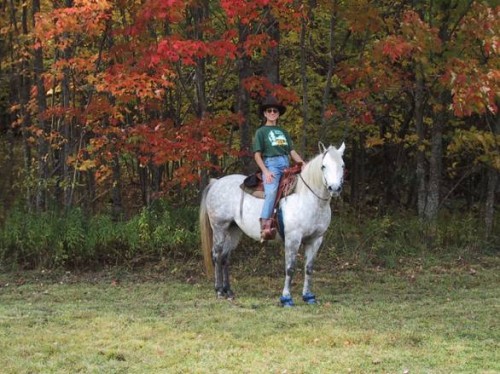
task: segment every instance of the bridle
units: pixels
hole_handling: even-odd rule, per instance
[[[304,184],[313,194],[315,196],[320,200],[325,201],[325,202],[330,200],[331,198],[331,196],[327,198],[324,198],[318,195],[306,182],[303,178],[302,175],[302,173],[300,173],[299,176],[302,181]],[[323,173],[324,168],[323,161],[328,151],[324,151],[326,152],[323,152],[322,163],[321,169],[322,171],[324,186],[327,187],[326,179]]]
[[[317,194],[306,182],[303,178],[300,172],[299,176],[302,181],[304,184],[313,194],[315,196],[319,199],[323,201],[328,201],[332,198],[331,197],[325,198],[322,197]]]

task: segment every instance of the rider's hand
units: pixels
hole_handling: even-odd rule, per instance
[[[263,172],[264,176],[264,182],[266,183],[270,183],[272,182],[274,178],[274,174],[268,170]]]

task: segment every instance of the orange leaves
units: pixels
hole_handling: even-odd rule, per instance
[[[52,42],[56,41],[58,48],[63,49],[67,47],[74,42],[71,37],[91,36],[103,34],[105,21],[110,18],[113,4],[106,0],[77,0],[72,7],[55,9],[48,13],[37,13],[36,18],[35,32],[37,39],[35,48],[39,47],[48,42]]]
[[[238,115],[220,116],[216,117],[207,115],[201,119],[194,119],[179,126],[169,121],[159,121],[137,125],[129,129],[125,149],[139,158],[142,166],[150,164],[160,165],[174,162],[179,164],[174,171],[184,185],[193,182],[198,179],[197,169],[207,169],[213,167],[209,161],[209,155],[221,156],[225,154],[236,155],[234,150],[228,149],[227,145],[218,139],[228,134],[228,129],[238,123],[239,119]]]

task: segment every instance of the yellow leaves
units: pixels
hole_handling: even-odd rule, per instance
[[[83,160],[79,160],[78,156],[71,156],[71,155],[67,157],[66,162],[68,165],[73,166],[76,170],[81,171],[89,171],[90,169],[94,169],[98,166],[96,160],[89,159]]]
[[[82,171],[87,171],[96,167],[96,161],[94,160],[85,160],[79,164],[76,168],[77,170]]]
[[[498,144],[500,144],[500,135],[496,135],[490,132],[479,130],[473,127],[469,130],[460,130],[456,132],[451,143],[448,145],[447,150],[452,157],[454,155],[459,156],[468,155],[474,158],[474,163],[485,164],[498,170],[500,170],[500,153],[498,150]]]
[[[370,137],[366,139],[365,144],[366,147],[370,148],[383,145],[385,141],[384,142],[384,138],[378,137]]]

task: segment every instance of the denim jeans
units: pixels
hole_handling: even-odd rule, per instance
[[[261,215],[261,218],[266,219],[272,218],[274,204],[277,194],[279,183],[285,168],[289,167],[289,160],[288,156],[279,156],[277,157],[269,157],[264,159],[264,163],[270,172],[274,174],[274,177],[271,183],[266,183],[264,180],[264,203]]]

